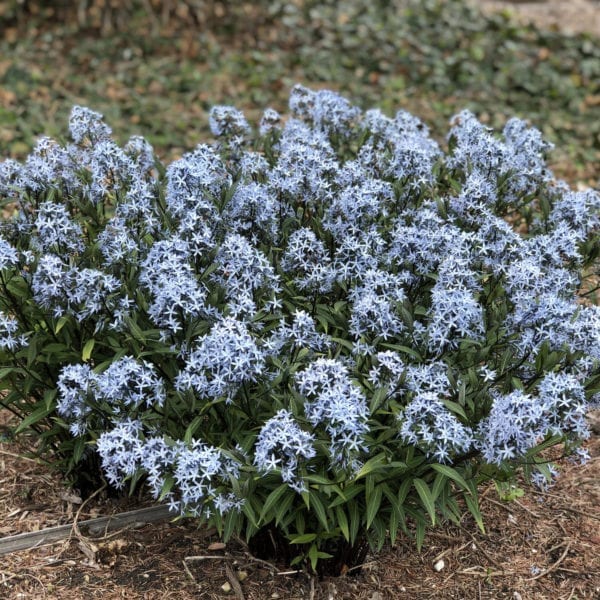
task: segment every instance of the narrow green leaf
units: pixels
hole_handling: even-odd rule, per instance
[[[76,465],[81,459],[86,448],[86,442],[84,438],[77,438],[74,443],[72,449],[72,463],[70,464]]]
[[[253,530],[258,530],[259,526],[257,521],[256,514],[250,502],[244,502],[242,506],[242,511],[248,520],[248,524],[251,525]]]
[[[191,422],[186,429],[184,436],[184,441],[187,443],[191,443],[192,439],[198,428],[205,420],[205,415],[197,415]]]
[[[27,349],[27,366],[30,367],[32,366],[36,358],[37,354],[37,349],[39,337],[38,335],[35,335],[30,338],[29,343]]]
[[[398,352],[404,353],[414,358],[419,362],[421,362],[422,358],[420,354],[414,349],[406,346],[385,343],[381,343],[382,347],[397,351]]]
[[[308,557],[310,561],[312,570],[314,572],[316,571],[319,555],[318,547],[316,543],[312,543],[310,547],[308,553]]]
[[[474,518],[478,526],[483,533],[485,533],[485,529],[482,516],[480,510],[478,498],[478,494],[476,486],[473,481],[469,481],[469,485],[468,486],[470,493],[466,492],[464,494],[465,501],[469,510],[471,514]]]
[[[16,429],[14,433],[19,433],[23,431],[41,421],[42,421],[50,414],[54,411],[54,405],[48,406],[44,403],[39,406],[26,417],[23,419]]]
[[[69,315],[62,315],[58,320],[55,327],[55,334],[58,334],[64,326],[69,321],[70,317]]]
[[[399,520],[400,516],[399,511],[393,508],[390,514],[390,520],[388,526],[391,546],[394,547],[397,536],[398,529],[399,525]]]
[[[423,505],[427,511],[430,517],[432,524],[435,524],[435,505],[431,491],[425,481],[419,478],[415,478],[413,483],[416,490],[420,498]]]
[[[8,375],[18,370],[13,367],[6,367],[0,369],[0,381],[2,380]]]
[[[95,339],[91,337],[85,344],[82,350],[82,360],[85,362],[89,361],[91,357],[95,343]]]
[[[311,492],[311,497],[312,507],[319,521],[326,531],[329,531],[330,525],[328,521],[327,514],[325,507],[321,499],[319,494],[315,492]]]
[[[290,540],[290,544],[303,544],[313,542],[317,537],[317,533],[306,533],[308,534],[297,535],[293,535],[289,538]]]
[[[224,541],[231,539],[232,535],[239,530],[240,517],[240,513],[235,510],[231,510],[226,514],[225,521],[223,532],[223,537]]]
[[[350,502],[348,506],[348,511],[350,519],[349,521],[350,537],[350,544],[354,544],[356,541],[358,533],[361,523],[361,515],[358,504],[357,502]]]
[[[469,490],[467,483],[457,470],[447,465],[439,464],[432,464],[431,467],[436,471],[442,474],[456,482],[461,489],[465,490]]]
[[[139,341],[145,341],[143,332],[134,320],[130,317],[126,317],[125,322],[128,328],[131,333],[133,338]]]
[[[413,478],[408,478],[403,481],[398,490],[398,501],[400,505],[403,505],[408,495],[409,491],[412,486]]]
[[[460,403],[458,403],[448,400],[444,400],[443,403],[446,408],[451,412],[457,415],[466,421],[468,419],[463,407]],[[464,390],[466,389],[461,386],[461,390],[462,398],[461,402],[464,404]]]
[[[311,497],[309,493],[310,492],[305,491],[301,493],[301,496],[305,504],[307,509],[310,510],[310,507]]]
[[[426,527],[424,520],[418,520],[416,523],[416,542],[417,550],[420,552],[422,548],[425,536]]]
[[[347,349],[351,351],[353,350],[354,346],[354,344],[350,341],[342,338],[334,337],[329,338],[334,342]]]
[[[433,500],[437,501],[444,488],[447,486],[449,479],[443,473],[438,473],[434,481],[431,491]]]
[[[323,476],[315,474],[308,474],[303,477],[304,481],[311,482],[309,483],[314,483],[326,485],[331,485],[332,481],[329,479]]]
[[[361,468],[357,473],[354,479],[358,480],[372,472],[378,470],[386,461],[386,456],[383,452],[368,460]]]
[[[260,521],[263,522],[265,518],[281,497],[286,491],[290,490],[289,486],[285,483],[283,483],[270,493],[265,502],[260,515]]]
[[[284,496],[282,500],[278,504],[275,513],[275,524],[278,526],[285,522],[289,523],[294,517],[294,513],[290,510],[293,503],[295,499],[295,493],[292,493],[290,489],[290,493]]]
[[[382,548],[387,538],[388,534],[388,530],[385,523],[383,519],[378,516],[373,522],[371,528],[374,533],[374,537],[376,541],[376,549],[378,553]]]
[[[305,520],[304,511],[297,510],[294,521],[295,527],[295,529],[299,534],[303,534],[305,529]]]
[[[335,510],[336,520],[339,528],[346,541],[350,542],[350,533],[348,519],[346,513],[342,507],[336,507]]]
[[[343,490],[337,486],[333,486],[332,489],[334,492],[338,494],[338,497],[329,504],[328,507],[330,509],[342,504],[346,504],[348,502],[357,495],[362,492],[363,488],[360,484],[356,485],[352,484]]]
[[[167,475],[164,479],[158,500],[162,501],[171,491],[175,482],[173,475]],[[235,511],[230,511],[233,512]]]
[[[373,521],[379,510],[381,504],[382,494],[382,489],[380,485],[377,485],[367,499],[366,508],[366,525],[367,529],[370,527]]]

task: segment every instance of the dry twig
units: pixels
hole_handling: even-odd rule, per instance
[[[240,583],[236,575],[229,562],[225,562],[225,569],[227,577],[238,600],[246,600]]]
[[[565,549],[561,555],[555,563],[554,563],[548,568],[541,572],[535,576],[527,579],[527,581],[533,581],[545,576],[557,568],[567,555],[570,549],[571,545],[571,541],[569,541]]]
[[[470,540],[463,544],[459,547],[458,548],[452,547],[450,547],[443,551],[435,557],[433,559],[431,562],[435,564],[438,561],[448,554],[454,552],[460,552],[472,543],[472,541]]]

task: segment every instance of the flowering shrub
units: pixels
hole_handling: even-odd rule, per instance
[[[255,135],[243,115],[233,107],[216,107],[209,116],[216,144],[200,146],[165,168],[144,139],[136,137],[119,148],[99,113],[76,106],[70,120],[71,144],[63,145],[44,137],[22,165],[9,159],[0,164],[0,194],[6,215],[0,237],[0,335],[2,404],[21,418],[20,430],[33,428],[66,473],[104,477],[116,488],[144,483],[157,500],[167,501],[174,511],[214,524],[226,538],[239,532],[251,539],[267,527],[298,549],[296,561],[308,560],[312,567],[341,548],[359,548],[412,532],[421,545],[426,526],[441,518],[459,521],[461,497],[481,527],[476,488],[485,479],[508,485],[521,470],[539,484],[548,484],[555,469],[540,456],[541,450],[563,442],[566,453],[577,452],[588,431],[584,417],[600,380],[600,309],[581,293],[583,277],[592,273],[599,248],[600,194],[592,190],[575,192],[554,179],[543,158],[549,147],[536,130],[513,118],[498,136],[465,110],[453,120],[444,152],[420,120],[402,111],[390,119],[377,110],[363,112],[335,93],[294,87],[287,120],[268,108]]]

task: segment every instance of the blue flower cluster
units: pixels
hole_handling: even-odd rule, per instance
[[[473,435],[469,428],[464,426],[454,415],[447,410],[442,401],[435,392],[423,392],[416,395],[399,415],[400,427],[400,435],[405,442],[419,448],[440,463],[449,463],[456,457],[470,450],[474,442]]]
[[[44,254],[38,259],[37,269],[32,278],[31,284],[35,301],[41,306],[50,310],[54,316],[58,318],[64,315],[73,315],[80,323],[94,316],[98,316],[95,326],[95,332],[103,329],[106,324],[106,320],[112,313],[116,297],[121,288],[121,283],[115,276],[94,268],[71,266],[58,255],[54,254]]]
[[[333,469],[338,465],[344,468],[350,467],[355,470],[360,464],[358,457],[366,448],[364,437],[369,430],[368,422],[369,412],[365,397],[360,388],[351,381],[347,367],[339,361],[334,359],[319,358],[296,376],[296,388],[308,401],[304,407],[307,420],[315,427],[323,424],[331,440],[329,448]]]
[[[264,424],[257,439],[255,451],[254,462],[259,471],[267,473],[273,471],[279,471],[283,481],[289,484],[291,488],[300,493],[307,490],[307,486],[298,472],[300,461],[306,461],[316,456],[316,451],[313,446],[314,436],[302,429],[289,411],[282,409]]]
[[[215,323],[210,332],[199,339],[186,358],[185,366],[174,380],[176,388],[181,391],[192,389],[200,398],[211,399],[223,398],[231,403],[243,384],[256,382],[259,376],[265,369],[265,350],[261,349],[243,322],[231,317],[227,317]]]
[[[86,364],[74,364],[63,367],[57,382],[59,397],[57,408],[58,413],[70,422],[70,428],[73,435],[81,436],[94,425],[88,420],[94,416],[94,412],[101,414],[102,405],[108,405],[111,416],[123,416],[133,414],[135,410],[141,407],[150,408],[162,408],[166,397],[165,382],[157,375],[155,366],[145,361],[126,356],[114,361],[104,372],[96,373]]]
[[[21,332],[18,321],[15,318],[0,312],[0,349],[12,353],[13,353],[27,346],[27,335]]]
[[[429,462],[457,466],[470,459],[500,467],[516,463],[553,435],[576,445],[588,436],[585,418],[600,364],[600,307],[580,297],[584,275],[594,272],[593,258],[600,229],[600,194],[595,190],[573,191],[555,179],[545,164],[546,145],[538,131],[513,118],[498,136],[465,110],[453,119],[445,151],[420,120],[401,110],[393,119],[374,109],[365,112],[333,92],[295,86],[291,94],[289,119],[268,108],[255,135],[241,111],[226,105],[210,111],[210,126],[217,142],[201,145],[163,169],[145,139],[136,136],[120,148],[99,113],[75,106],[70,121],[72,143],[63,145],[44,137],[23,164],[10,160],[0,163],[0,197],[15,207],[0,236],[0,352],[31,368],[23,350],[44,334],[58,392],[57,410],[74,435],[94,438],[108,480],[116,486],[144,474],[154,496],[168,499],[174,509],[208,518],[242,507],[241,484],[276,477],[298,494],[307,492],[306,473],[352,478],[370,458],[381,451],[393,465],[410,449]],[[21,318],[20,308],[39,311]]]
[[[126,480],[142,470],[148,475],[148,484],[154,497],[168,499],[171,510],[195,517],[210,518],[214,512],[222,515],[231,510],[239,510],[245,501],[226,489],[231,480],[239,477],[239,463],[218,449],[207,445],[198,440],[187,443],[180,441],[174,442],[163,437],[149,436],[141,421],[127,418],[114,424],[113,428],[103,432],[97,441],[97,448],[107,480],[116,488],[122,488]],[[177,495],[166,488],[170,479],[177,487]]]

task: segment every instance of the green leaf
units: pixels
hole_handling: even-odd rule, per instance
[[[448,400],[443,400],[444,406],[451,412],[457,415],[467,422],[468,419],[463,407],[461,404]],[[465,389],[464,385],[461,385],[461,389],[460,393],[462,396],[462,402],[464,402],[464,393]]]
[[[474,518],[478,526],[483,533],[485,533],[485,529],[482,516],[480,510],[478,498],[478,494],[475,482],[470,480],[468,483],[468,488],[469,492],[465,492],[464,495],[465,501],[469,510],[471,514]]]
[[[264,522],[266,516],[280,499],[283,494],[291,488],[285,483],[283,483],[270,493],[265,502],[260,515],[260,521]]]
[[[312,542],[317,539],[317,533],[307,533],[300,535],[293,535],[289,537],[290,544],[304,544]]]
[[[400,505],[403,505],[408,495],[409,491],[412,486],[413,478],[406,478],[399,487],[398,492],[398,501]]]
[[[295,494],[290,489],[290,493],[284,496],[277,506],[275,513],[275,524],[278,526],[285,522],[289,523],[294,517],[294,512],[290,510],[293,503],[295,499]]]
[[[329,504],[328,508],[333,508],[342,504],[346,504],[363,490],[362,486],[358,484],[351,484],[343,490],[338,486],[333,486],[332,490],[338,494],[338,497]]]
[[[35,361],[37,354],[37,348],[39,339],[39,335],[35,335],[30,338],[27,350],[27,367],[31,367]]]
[[[315,572],[317,566],[319,555],[318,547],[316,543],[312,543],[307,554],[311,564],[312,571]]]
[[[17,427],[14,433],[19,433],[36,424],[43,420],[54,411],[55,407],[53,403],[49,406],[45,403],[40,405],[26,417],[25,417]]]
[[[377,485],[370,494],[367,494],[366,503],[366,525],[367,529],[370,527],[373,521],[379,510],[381,504],[382,494],[382,487],[379,485]]]
[[[391,546],[394,547],[397,536],[399,526],[399,522],[400,516],[399,511],[393,508],[391,512],[388,526]]]
[[[76,438],[73,448],[73,463],[76,464],[80,461],[83,455],[87,445],[85,438]]]
[[[137,324],[131,317],[126,317],[125,322],[134,339],[138,341],[144,342],[146,341],[142,330]]]
[[[435,478],[431,491],[433,500],[437,501],[440,495],[447,485],[449,480],[444,474],[438,473]]]
[[[465,490],[469,489],[467,483],[457,470],[447,465],[439,464],[432,464],[431,467],[437,472],[442,474],[456,482],[461,489]]]
[[[8,375],[18,370],[13,367],[5,367],[0,369],[0,381],[2,380]]]
[[[361,467],[355,476],[354,480],[358,480],[375,471],[380,469],[380,467],[386,463],[386,454],[383,452],[370,459]]]
[[[170,493],[175,482],[173,475],[167,475],[164,479],[158,500],[161,501]],[[233,512],[235,511],[230,511]]]
[[[350,544],[354,544],[357,538],[361,523],[361,514],[359,508],[358,502],[351,502],[348,506],[348,512],[350,517],[349,522]]]
[[[317,517],[319,521],[326,531],[329,531],[330,525],[328,521],[327,514],[325,507],[321,499],[319,494],[315,492],[311,492],[311,501],[313,510]]]
[[[184,436],[184,441],[187,443],[191,443],[192,439],[198,428],[205,420],[205,415],[197,415],[191,422],[186,429]]]
[[[334,342],[347,349],[348,350],[352,351],[354,347],[354,344],[350,341],[342,338],[334,337],[329,338]]]
[[[82,360],[85,362],[89,361],[91,357],[95,343],[95,339],[91,337],[85,344],[82,350]]]
[[[303,477],[304,481],[311,482],[309,483],[314,483],[326,485],[331,485],[332,481],[326,477],[316,474],[308,474]]]
[[[374,414],[387,397],[388,392],[386,388],[378,388],[373,394],[369,403],[369,409],[371,414]]]
[[[244,502],[242,506],[242,511],[247,518],[249,525],[251,525],[254,530],[258,530],[259,526],[257,519],[257,516],[250,502]]]
[[[223,537],[224,541],[231,539],[232,535],[239,530],[240,518],[240,512],[232,510],[226,514],[224,527],[223,530]]]
[[[381,346],[401,353],[407,354],[415,359],[419,362],[421,362],[422,358],[420,354],[415,349],[405,346],[385,343],[381,343]]]
[[[426,527],[424,520],[421,519],[416,521],[416,542],[417,550],[420,552],[422,548],[425,536]]]
[[[415,478],[413,482],[416,490],[420,498],[423,505],[427,511],[430,517],[431,521],[434,526],[435,522],[435,505],[431,491],[425,481],[419,478]]]
[[[381,551],[382,548],[386,540],[388,535],[388,531],[383,519],[378,516],[373,522],[372,529],[375,533],[376,547],[377,552]]]
[[[403,529],[405,527],[404,523],[405,519],[404,510],[397,497],[387,484],[381,484],[385,496],[390,504],[391,509],[390,516],[390,522],[388,523],[388,527],[390,535],[390,539],[392,547],[396,541],[396,538],[398,534],[398,528],[402,522]]]
[[[340,530],[346,541],[350,542],[350,533],[348,519],[346,513],[342,507],[336,507],[335,512],[337,524]]]
[[[70,316],[68,315],[62,315],[58,320],[55,326],[55,334],[59,334],[64,325],[68,323]]]

